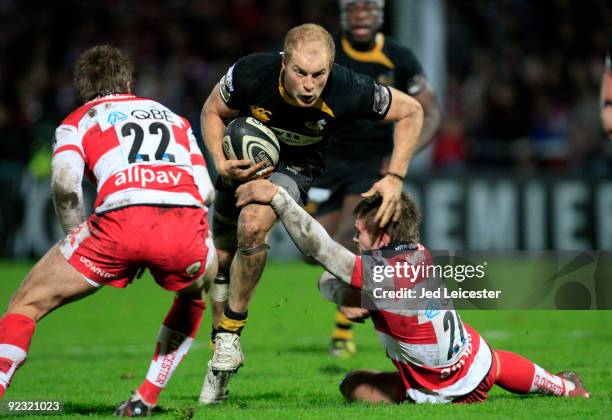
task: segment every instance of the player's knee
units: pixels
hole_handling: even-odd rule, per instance
[[[238,237],[239,247],[251,247],[263,243],[267,232],[270,228],[264,219],[256,212],[243,212],[240,217],[238,225]]]

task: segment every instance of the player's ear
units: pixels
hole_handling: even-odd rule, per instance
[[[375,248],[382,248],[388,246],[390,243],[390,235],[385,231],[379,230],[377,239],[376,240],[375,245],[374,243]]]

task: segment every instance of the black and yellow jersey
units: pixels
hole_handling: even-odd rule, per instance
[[[333,36],[336,44],[336,57],[335,62],[371,77],[379,83],[394,87],[413,96],[419,93],[422,88],[418,76],[423,74],[422,67],[410,49],[389,38],[378,32],[375,39],[374,47],[367,51],[360,51],[353,48],[347,39],[339,35]],[[333,134],[330,156],[350,157],[363,158],[384,156],[390,154],[393,146],[392,137],[393,129],[391,125],[374,123],[367,120],[360,120],[336,130]]]
[[[222,78],[219,85],[221,96],[228,107],[239,111],[239,116],[252,116],[264,123],[274,131],[281,145],[281,160],[296,167],[306,167],[313,177],[319,175],[325,169],[325,153],[329,140],[330,133],[339,126],[361,118],[380,120],[384,118],[390,106],[392,98],[389,89],[368,76],[359,74],[347,68],[334,64],[326,85],[320,97],[312,107],[302,107],[284,91],[282,80],[281,53],[261,53],[243,57],[232,66]]]

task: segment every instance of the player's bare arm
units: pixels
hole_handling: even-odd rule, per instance
[[[270,204],[282,222],[293,241],[304,254],[317,260],[326,270],[346,283],[350,283],[355,261],[355,255],[331,238],[324,228],[314,219],[282,188],[266,180],[257,180],[242,185],[236,190],[237,206],[241,207],[251,203]]]
[[[396,122],[394,133],[394,146],[389,165],[388,174],[375,184],[361,196],[368,197],[380,192],[383,199],[382,204],[375,218],[380,227],[385,227],[389,221],[398,221],[401,214],[400,196],[403,188],[403,179],[407,172],[409,162],[417,147],[423,124],[423,108],[417,100],[394,88],[389,87],[393,98],[388,112],[383,121]]]
[[[419,85],[420,89],[419,93],[413,96],[422,106],[424,115],[423,126],[415,152],[415,154],[425,149],[432,143],[441,123],[441,110],[434,89],[424,75],[418,75],[416,83]]]
[[[55,210],[61,225],[65,233],[69,232],[85,220],[85,213],[82,188],[82,179],[84,163],[81,157],[75,152],[68,151],[59,154],[53,157],[52,164],[52,178],[51,183],[52,197]]]
[[[214,88],[204,104],[201,114],[202,135],[206,146],[214,161],[217,171],[219,175],[242,181],[250,179],[257,175],[265,175],[259,172],[266,165],[264,161],[254,165],[248,160],[227,160],[222,149],[222,140],[225,127],[224,119],[235,117],[239,111],[229,108],[223,101],[219,92],[219,83]],[[270,173],[269,169],[265,174]]]

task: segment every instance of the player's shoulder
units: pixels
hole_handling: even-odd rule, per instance
[[[80,106],[69,114],[68,116],[63,119],[60,125],[63,126],[67,126],[77,128],[80,122],[87,113],[89,111],[96,105],[93,101],[90,101]]]
[[[239,70],[241,74],[247,73],[248,74],[256,74],[267,71],[276,71],[280,65],[283,56],[278,52],[266,52],[264,53],[258,53],[247,55],[242,57],[235,63],[233,67]]]
[[[413,54],[413,52],[410,48],[399,41],[395,38],[391,36],[385,34],[381,34],[384,38],[384,47],[395,52],[405,52]]]
[[[356,72],[352,69],[346,66],[337,63],[333,63],[329,82],[332,87],[340,90],[344,89],[348,86],[352,85],[356,83],[374,83],[374,79],[367,75],[360,73]]]
[[[163,118],[168,120],[171,115],[170,121],[181,126],[189,126],[188,121],[182,116],[174,112],[162,103],[150,98],[142,97],[131,94],[114,94],[94,99],[82,105],[72,112],[61,122],[60,126],[65,128],[67,127],[76,130],[80,128],[86,129],[99,122],[102,115],[112,126],[116,122],[132,117],[137,119],[156,118]]]
[[[413,70],[421,70],[421,64],[413,50],[409,47],[403,44],[391,36],[384,35],[384,40],[383,51],[395,65],[401,68],[406,67]]]

